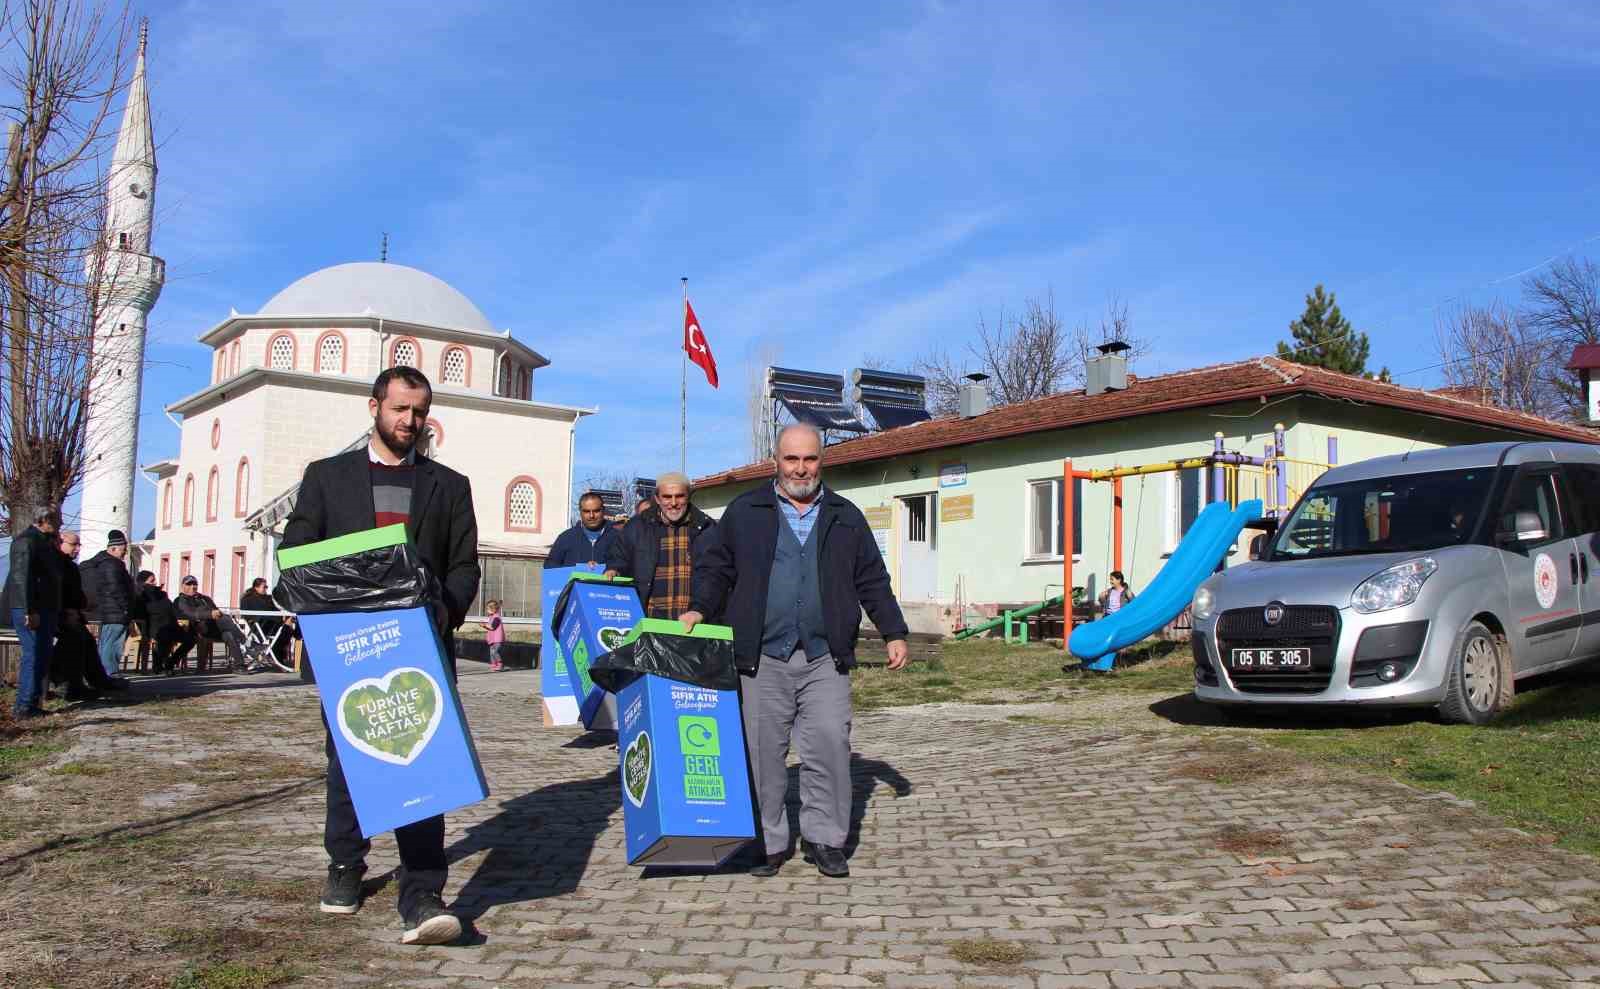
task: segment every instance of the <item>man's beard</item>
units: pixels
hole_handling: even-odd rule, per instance
[[[780,485],[785,495],[799,501],[806,501],[812,498],[820,487],[820,475],[812,475],[807,481],[796,481],[785,478],[780,478]]]
[[[375,428],[380,438],[390,451],[402,458],[411,452],[416,442],[416,436],[414,432],[410,441],[401,441],[393,429],[386,427],[380,420],[375,423]]]

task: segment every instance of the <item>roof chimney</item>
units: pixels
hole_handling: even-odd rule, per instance
[[[1132,347],[1123,340],[1113,340],[1097,346],[1100,356],[1089,359],[1085,366],[1086,386],[1086,396],[1096,396],[1105,392],[1126,389],[1128,376],[1126,352]]]
[[[959,386],[958,395],[959,414],[961,418],[971,418],[985,413],[989,408],[989,400],[986,382],[990,376],[980,372],[975,372],[965,376],[968,383]]]

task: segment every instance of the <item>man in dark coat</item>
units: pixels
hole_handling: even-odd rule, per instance
[[[619,537],[618,532],[606,523],[602,498],[593,492],[587,492],[579,498],[579,523],[560,534],[554,542],[544,563],[546,569],[607,562],[610,547]]]
[[[19,720],[44,714],[42,704],[47,687],[49,668],[62,602],[62,557],[57,548],[56,534],[61,522],[57,511],[45,509],[35,513],[31,525],[12,539],[9,561],[10,567],[3,595],[5,608],[18,636],[21,654],[13,714]]]
[[[139,598],[138,591],[126,565],[128,543],[125,533],[112,528],[107,535],[107,547],[80,566],[86,592],[92,603],[89,618],[99,624],[98,659],[107,677],[118,674],[129,623],[134,619]]]
[[[435,620],[443,639],[450,672],[454,677],[453,631],[462,624],[479,587],[478,534],[468,478],[418,454],[414,446],[425,430],[432,394],[427,377],[413,368],[395,366],[376,378],[368,406],[375,424],[367,447],[309,464],[305,472],[293,512],[285,525],[284,549],[386,525],[403,523],[424,564],[441,579],[443,600],[434,603]],[[447,876],[444,817],[440,815],[395,829],[401,865],[398,906],[406,927],[402,943],[433,944],[456,940],[462,932],[460,920],[445,908],[441,896]],[[368,842],[361,834],[347,784],[331,735],[324,733],[328,767],[324,841],[331,863],[321,902],[323,912],[349,914],[358,911]]]
[[[693,569],[713,539],[717,523],[690,502],[690,482],[685,475],[672,471],[658,478],[654,509],[640,513],[628,522],[608,551],[606,575],[632,578],[646,617],[672,619],[689,609]]]
[[[688,629],[714,614],[733,627],[736,661],[741,671],[741,703],[766,859],[751,874],[774,876],[790,854],[786,757],[792,740],[800,758],[801,842],[805,858],[830,878],[849,875],[843,848],[851,823],[850,730],[852,718],[848,670],[853,666],[863,607],[887,643],[888,668],[898,670],[907,663],[906,626],[873,534],[857,506],[821,486],[822,436],[813,426],[795,425],[780,432],[775,454],[777,481],[737,496],[723,514],[713,542],[694,570],[693,608],[679,618]]]
[[[180,659],[197,642],[193,630],[179,626],[176,609],[152,571],[139,572],[140,608],[142,612],[143,634],[149,644],[147,648],[153,670],[158,673],[164,672],[174,663],[174,653]]]
[[[50,665],[50,682],[65,686],[67,700],[92,699],[102,691],[125,687],[125,683],[115,681],[105,673],[100,663],[96,641],[87,628],[85,620],[92,603],[88,595],[76,560],[81,548],[81,539],[76,531],[63,531],[58,534],[62,579],[62,609]]]

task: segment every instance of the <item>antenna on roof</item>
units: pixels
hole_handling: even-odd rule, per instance
[[[380,263],[386,263],[388,250],[388,235],[386,231],[382,233],[380,252]]]

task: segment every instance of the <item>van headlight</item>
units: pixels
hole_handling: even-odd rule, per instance
[[[1425,581],[1437,570],[1437,563],[1432,557],[1423,557],[1391,567],[1374,575],[1363,582],[1353,593],[1352,605],[1357,612],[1371,614],[1406,606],[1415,602]]]
[[[1207,621],[1213,616],[1215,604],[1215,596],[1208,587],[1202,586],[1196,590],[1192,600],[1191,609],[1191,616],[1193,621]]]

